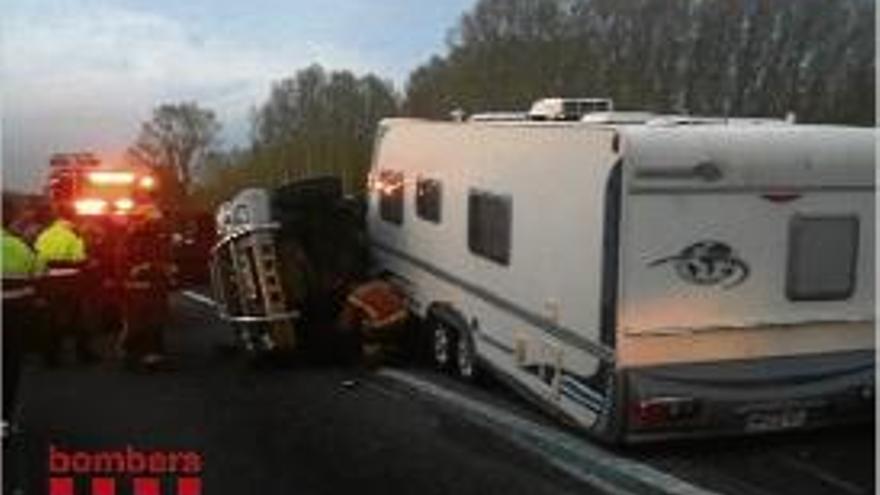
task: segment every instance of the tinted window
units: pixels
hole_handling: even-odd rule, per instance
[[[400,225],[403,221],[404,195],[404,177],[402,172],[382,171],[379,177],[379,213],[381,218],[388,222],[394,223]]]
[[[420,178],[417,182],[416,195],[416,207],[417,215],[422,219],[436,223],[441,223],[442,207],[442,185],[440,181]]]
[[[787,281],[787,297],[792,300],[840,300],[850,298],[855,288],[855,273],[859,227],[857,217],[794,217],[790,226],[788,274]]]
[[[469,249],[475,254],[507,266],[510,262],[511,246],[512,200],[509,196],[507,196],[472,190],[469,196],[468,213],[468,241]]]

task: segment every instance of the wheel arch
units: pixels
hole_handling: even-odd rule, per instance
[[[437,301],[430,304],[426,312],[426,318],[431,319],[435,319],[443,323],[456,330],[459,334],[464,333],[470,334],[470,327],[465,316],[449,302]]]

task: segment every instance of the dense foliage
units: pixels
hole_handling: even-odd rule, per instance
[[[128,150],[128,154],[135,162],[156,168],[177,185],[185,192],[191,190],[194,169],[202,162],[202,155],[208,151],[220,129],[220,125],[213,111],[202,108],[194,102],[186,102],[177,104],[163,104],[155,109],[151,119],[143,124],[136,141]]]
[[[358,77],[347,71],[329,72],[314,65],[274,84],[269,98],[254,110],[251,143],[243,149],[205,155],[210,171],[197,193],[202,203],[213,205],[248,185],[276,185],[302,177],[324,174],[341,175],[349,192],[362,188],[370,158],[372,139],[378,119],[395,113],[446,119],[454,108],[469,112],[525,110],[533,100],[548,96],[584,96],[613,97],[618,108],[711,115],[782,117],[794,111],[799,121],[873,125],[875,121],[875,8],[873,0],[480,0],[449,33],[447,54],[435,56],[411,73],[403,98],[397,97],[391,84],[373,75]]]
[[[395,114],[398,104],[391,84],[373,75],[358,77],[347,71],[326,73],[320,66],[312,66],[274,84],[269,97],[253,114],[251,145],[246,149],[211,157],[213,171],[201,192],[202,202],[213,203],[230,196],[244,186],[276,186],[296,179],[318,175],[340,175],[347,190],[354,191],[362,187],[369,162],[375,128],[381,118]]]
[[[619,108],[734,116],[783,116],[792,110],[801,121],[874,124],[874,1],[866,0],[481,0],[473,10],[465,14],[450,37],[449,54],[435,57],[412,73],[407,90],[406,111],[417,116],[445,117],[456,106],[468,111],[524,110],[532,100],[545,96],[612,96]]]

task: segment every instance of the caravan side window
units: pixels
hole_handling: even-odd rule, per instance
[[[384,170],[379,173],[379,215],[384,221],[400,225],[403,221],[404,199],[404,176],[402,172]]]
[[[420,177],[417,182],[415,202],[417,215],[424,220],[440,224],[442,215],[442,184],[439,180],[422,178]]]
[[[787,286],[787,297],[793,301],[821,301],[844,300],[850,298],[855,290],[857,251],[859,236],[859,223],[856,216],[796,216],[791,220],[789,236],[789,252]]]
[[[512,198],[507,195],[500,195],[482,191],[471,190],[469,195],[468,208],[468,246],[471,252],[505,266],[510,263],[511,247],[512,207]]]

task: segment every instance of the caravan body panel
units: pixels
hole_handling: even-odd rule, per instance
[[[409,292],[414,311],[425,317],[433,304],[445,304],[455,309],[473,332],[479,357],[555,406],[568,410],[585,425],[591,425],[602,406],[601,388],[590,389],[586,382],[598,375],[602,362],[611,359],[610,348],[604,345],[600,327],[605,189],[609,175],[618,158],[612,149],[613,131],[550,124],[511,126],[506,124],[484,123],[457,124],[410,121],[385,121],[374,164],[368,223],[377,261]],[[472,196],[486,193],[505,200],[510,207],[509,258],[502,262],[475,253],[469,234],[469,207]],[[382,219],[382,174],[403,173],[403,212],[399,223]],[[436,180],[442,191],[442,215],[438,222],[420,218],[416,206],[420,180]]]
[[[705,126],[693,129],[640,128],[629,131],[624,138],[627,183],[623,227],[619,328],[622,366],[663,362],[737,359],[873,348],[874,333],[866,323],[873,322],[875,294],[874,237],[873,134],[871,130],[800,126],[755,126]],[[674,336],[688,335],[681,343],[694,342],[693,354],[674,351],[646,352],[653,345],[643,343],[654,335],[670,344]],[[698,167],[714,167],[718,176],[710,181],[692,173]],[[819,331],[815,324],[833,325],[835,330]]]
[[[368,226],[378,266],[407,292],[413,311],[427,319],[438,306],[473,338],[479,359],[550,409],[602,436],[629,440],[807,426],[863,416],[869,402],[857,397],[873,385],[874,203],[872,130],[716,121],[699,125],[602,125],[586,123],[486,122],[450,123],[392,119],[381,124],[371,175]],[[830,269],[814,269],[827,250],[835,261]],[[480,222],[484,214],[502,219],[485,227]],[[687,416],[665,417],[656,425],[657,412]]]
[[[687,434],[759,432],[865,419],[873,416],[874,359],[875,243],[874,139],[872,130],[800,126],[704,126],[691,129],[654,129],[646,125],[624,135],[626,183],[622,224],[617,353],[617,367],[626,384],[627,440],[642,440]],[[644,412],[666,400],[690,405],[686,415],[661,421]]]

